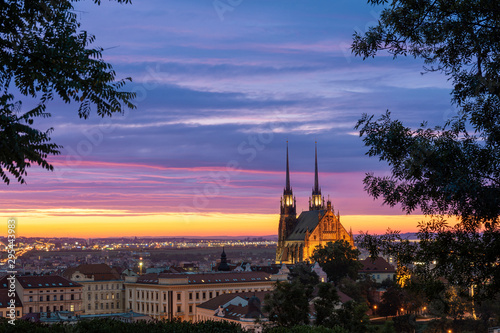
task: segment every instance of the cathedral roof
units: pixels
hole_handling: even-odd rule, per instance
[[[323,210],[315,210],[311,211],[304,211],[298,216],[296,226],[293,231],[286,240],[295,240],[304,241],[306,232],[308,229],[310,233],[315,229],[319,222],[319,215],[322,215],[326,212]]]

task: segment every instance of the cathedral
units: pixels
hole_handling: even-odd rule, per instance
[[[308,261],[316,247],[320,245],[324,246],[329,242],[333,242],[342,239],[347,241],[354,247],[352,232],[348,232],[340,222],[340,213],[335,214],[333,207],[329,199],[325,205],[325,201],[322,196],[318,178],[317,145],[315,148],[315,171],[314,186],[312,190],[312,195],[309,199],[309,211],[303,211],[297,218],[296,207],[296,201],[290,183],[289,161],[288,154],[288,144],[287,142],[286,155],[286,182],[281,201],[281,208],[278,235],[278,241],[276,253],[276,263],[282,263],[291,264]]]

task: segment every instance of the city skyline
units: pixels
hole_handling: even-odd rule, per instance
[[[380,115],[388,108],[395,117],[415,127],[425,119],[432,125],[439,124],[455,114],[449,103],[450,85],[443,76],[433,73],[421,77],[422,61],[384,56],[363,60],[351,54],[349,49],[353,31],[363,32],[376,21],[379,8],[360,2],[320,0],[313,4],[296,1],[240,1],[232,7],[215,7],[216,1],[166,2],[157,0],[120,5],[110,1],[97,6],[89,2],[75,3],[83,28],[96,36],[95,45],[104,48],[104,59],[113,65],[119,78],[130,76],[135,80],[126,88],[137,93],[137,109],[102,120],[94,114],[87,120],[77,119],[77,105],[55,101],[48,106],[53,118],[37,120],[39,129],[54,127],[53,140],[64,147],[60,156],[49,158],[56,170],[50,173],[34,166],[28,170],[27,185],[4,185],[0,193],[2,218],[17,217],[18,236],[91,237],[122,236],[165,236],[262,235],[277,234],[280,195],[285,183],[285,142],[289,141],[291,180],[299,211],[306,209],[314,179],[314,142],[318,141],[318,158],[320,182],[325,198],[329,196],[344,225],[355,233],[362,231],[383,233],[388,227],[405,232],[415,230],[421,215],[406,216],[397,208],[384,207],[380,200],[375,201],[364,192],[362,180],[366,171],[389,176],[387,165],[365,156],[366,149],[353,128],[362,113]],[[25,100],[23,110],[31,103]]]

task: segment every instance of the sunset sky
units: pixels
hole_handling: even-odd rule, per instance
[[[28,169],[27,184],[2,185],[0,196],[0,218],[17,217],[19,236],[54,236],[97,237],[118,236],[265,235],[277,234],[279,203],[285,180],[285,152],[287,139],[289,143],[291,180],[299,211],[306,210],[313,183],[314,143],[317,139],[320,185],[325,198],[329,195],[346,228],[380,233],[389,228],[413,232],[422,215],[404,216],[400,209],[384,206],[364,193],[362,180],[366,172],[389,176],[387,165],[365,155],[367,150],[353,127],[363,113],[380,115],[389,109],[395,117],[416,128],[425,119],[432,125],[441,124],[455,113],[450,104],[450,83],[440,74],[421,74],[423,62],[408,58],[395,59],[385,54],[364,61],[350,54],[353,31],[364,32],[376,22],[381,7],[373,7],[360,0],[219,0],[135,0],[131,6],[104,1],[100,7],[87,0],[76,4],[82,28],[97,36],[95,44],[104,48],[104,59],[112,64],[119,78],[130,76],[134,79],[127,89],[137,92],[136,109],[104,120],[93,114],[88,120],[78,119],[77,105],[54,101],[49,106],[52,118],[37,121],[40,129],[54,127],[53,142],[64,146],[61,156],[49,158],[57,170],[51,172],[35,167]]]

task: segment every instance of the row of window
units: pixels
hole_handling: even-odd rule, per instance
[[[75,300],[75,294],[71,294],[70,296],[70,300]],[[39,301],[42,302],[44,301],[44,296],[39,296]],[[46,301],[51,301],[50,297],[51,295],[46,295]],[[57,301],[57,296],[59,295],[52,295],[53,296],[52,300],[55,301]],[[64,295],[60,295],[59,300],[63,301],[64,299]],[[33,302],[33,296],[29,296],[29,302]],[[79,293],[78,295],[78,299],[81,299],[81,295]]]
[[[104,294],[101,294],[101,300],[107,299],[105,300],[114,299],[115,299],[115,294],[111,293],[112,294],[105,293],[107,294],[102,293]],[[90,296],[92,296],[89,292],[88,296],[88,300],[90,301],[92,297]],[[120,298],[120,294],[118,293],[116,293],[116,299],[118,299]],[[99,299],[98,294],[95,294],[95,300],[97,300]]]
[[[201,300],[208,300],[213,298],[219,296],[220,292],[218,291],[214,292],[210,291],[207,299],[207,292],[194,292],[196,293],[190,292],[188,295],[189,300],[192,301],[193,299],[193,293],[196,300],[200,300],[201,295]],[[154,300],[159,300],[159,293],[151,291],[138,291],[137,289],[136,293],[137,299]],[[176,293],[176,297],[177,301],[181,301],[181,293]],[[133,294],[131,288],[129,291],[129,297],[131,300]],[[263,291],[267,288],[260,289],[262,290],[256,289],[255,290],[251,289],[250,291]],[[163,300],[166,301],[166,293],[163,293]],[[239,292],[237,290],[233,291],[231,292]],[[242,292],[244,290],[238,290]],[[225,293],[224,291],[221,293]],[[230,292],[232,291],[228,291],[226,292]]]
[[[101,303],[95,303],[94,308],[96,310],[98,310],[100,306],[101,311],[102,310],[106,309],[115,309],[115,303],[113,302],[109,303],[105,303],[107,304]],[[120,307],[120,301],[116,302],[116,309],[119,309]],[[90,303],[86,306],[88,310],[92,310],[92,306]]]
[[[16,317],[19,317],[20,316],[20,312],[18,309],[16,312]],[[3,311],[0,311],[0,317],[3,317]],[[9,312],[11,311],[6,311],[6,316]]]
[[[40,312],[48,312],[63,311],[63,306],[61,305],[58,307],[54,305],[55,306],[52,306],[52,311],[50,306],[43,307],[45,306],[40,306],[39,311]],[[73,304],[71,304],[69,309],[66,309],[66,311],[75,311],[75,305]],[[29,313],[33,313],[33,307],[29,307]]]
[[[123,289],[123,285],[120,286],[120,283],[110,283],[108,284],[95,284],[94,286],[94,290],[107,290],[111,289],[112,290],[116,289],[118,290]],[[86,288],[88,290],[92,290],[92,285],[87,285]]]

